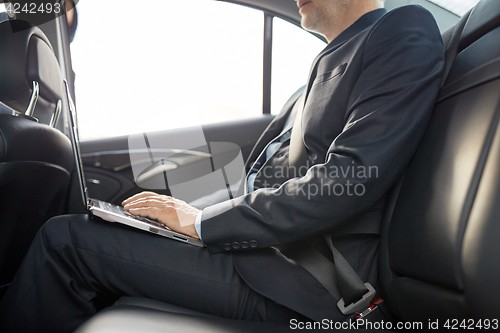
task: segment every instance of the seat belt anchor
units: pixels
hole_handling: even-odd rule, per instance
[[[368,283],[364,283],[365,287],[369,290],[364,294],[361,299],[354,303],[352,303],[346,306],[343,298],[338,301],[337,306],[343,315],[349,315],[355,313],[361,313],[370,307],[370,303],[375,296],[376,292],[372,285]]]

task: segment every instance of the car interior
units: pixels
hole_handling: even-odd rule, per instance
[[[428,128],[406,172],[392,190],[383,225],[379,254],[379,285],[376,292],[387,304],[393,324],[387,331],[405,330],[395,323],[423,323],[424,330],[433,321],[447,322],[450,330],[491,329],[500,318],[500,266],[494,254],[499,253],[500,225],[497,221],[500,207],[500,131],[500,28],[500,0],[478,0],[459,13],[441,0],[386,0],[387,10],[410,4],[423,5],[432,12],[442,33],[446,54],[445,76]],[[72,146],[69,139],[68,112],[63,83],[65,78],[78,107],[70,44],[71,29],[64,14],[41,20],[21,11],[13,16],[0,13],[0,297],[7,288],[40,226],[51,217],[63,214],[87,212],[79,197],[77,174],[74,169]],[[78,329],[78,333],[116,332],[289,332],[290,326],[219,318],[156,300],[134,297],[122,297],[112,306],[100,311]],[[91,197],[118,204],[126,198],[143,190],[135,180],[128,135],[84,140],[80,142],[87,187]],[[230,142],[240,147],[243,159],[247,158],[254,144],[275,115],[271,114],[271,38],[264,38],[262,111],[255,117],[202,125],[206,142]],[[300,27],[300,16],[295,2],[288,0],[230,0],[225,2],[262,11],[264,16],[264,33],[272,31],[272,18],[277,17]],[[174,154],[169,162],[178,179],[193,178],[193,170],[208,157],[195,150],[180,150],[167,142],[164,151]],[[159,137],[182,137],[193,128],[175,128],[154,133]],[[223,149],[211,153],[226,160],[235,156],[229,150]],[[154,191],[170,195],[169,184]],[[384,331],[376,328],[366,331]]]

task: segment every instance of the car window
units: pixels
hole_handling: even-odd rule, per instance
[[[241,6],[221,2],[202,0],[176,1],[152,0],[147,2],[147,18],[142,18],[135,2],[133,6],[122,6],[110,1],[86,0],[78,3],[79,26],[71,47],[73,67],[76,74],[75,87],[79,126],[81,139],[98,138],[189,126],[262,115],[262,65],[264,12]]]
[[[311,64],[313,60],[326,45],[324,41],[294,25],[275,16],[273,22],[272,76],[271,89],[271,114],[277,114],[291,95],[300,87],[306,84]]]
[[[4,21],[9,19],[9,17],[6,12],[5,4],[4,3],[0,3],[0,22]]]
[[[428,0],[438,5],[459,16],[461,16],[465,14],[468,10],[478,3],[479,0]]]

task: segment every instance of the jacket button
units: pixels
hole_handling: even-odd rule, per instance
[[[238,242],[233,242],[232,244],[232,248],[235,249],[239,249],[240,247],[240,243]]]
[[[244,241],[240,243],[241,247],[241,248],[245,249],[249,247],[249,243],[246,241]]]
[[[258,242],[255,240],[251,240],[249,243],[250,247],[254,248],[258,246]]]
[[[224,250],[231,250],[232,246],[231,248],[231,244],[227,243],[226,242],[223,246]]]

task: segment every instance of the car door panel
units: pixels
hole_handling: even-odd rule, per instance
[[[111,202],[118,203],[127,197],[146,189],[143,183],[138,186],[134,177],[128,144],[128,136],[124,136],[97,140],[84,141],[80,143],[87,188],[90,197]],[[220,143],[226,142],[235,144],[240,148],[244,161],[248,156],[256,141],[274,117],[270,115],[265,115],[255,118],[201,126],[207,142]],[[200,164],[206,163],[209,155],[203,154],[203,149],[198,149],[182,151],[173,151],[177,154],[172,155],[172,149],[166,141],[162,149],[164,153],[171,153],[167,163],[175,163],[175,168],[168,172],[172,177],[168,179],[175,179],[174,185],[202,175],[195,173],[200,170]],[[222,161],[227,161],[235,155],[224,149],[219,149],[212,158]],[[181,135],[190,129],[176,129],[155,133],[161,135],[172,135],[171,131]],[[170,195],[171,193],[168,187],[173,182],[169,181],[165,188],[152,188],[157,192]],[[157,149],[156,153],[163,153]],[[147,167],[147,161],[143,161]]]

